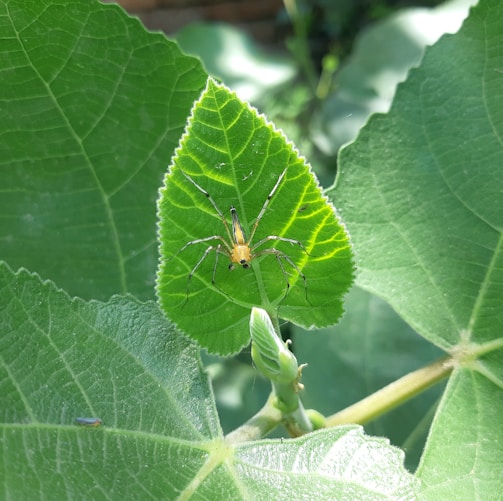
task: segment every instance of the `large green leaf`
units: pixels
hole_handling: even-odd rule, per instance
[[[366,437],[358,427],[351,426],[318,432],[295,440],[271,440],[240,444],[227,443],[221,435],[211,393],[194,344],[176,332],[153,303],[139,303],[136,299],[116,297],[106,304],[70,298],[52,284],[24,271],[15,274],[0,264],[0,466],[4,499],[129,499],[212,499],[225,492],[225,499],[281,499],[304,498],[354,500],[385,499],[412,499],[417,483],[403,467],[403,454],[382,439]],[[75,417],[100,417],[104,423],[95,429],[74,425]]]
[[[503,110],[502,89],[503,33],[501,26],[503,4],[495,0],[482,0],[472,11],[458,34],[446,36],[426,52],[423,63],[398,90],[389,115],[372,117],[355,142],[341,152],[339,181],[333,191],[357,249],[358,283],[382,297],[420,334],[453,355],[457,366],[435,418],[420,471],[428,486],[426,497],[441,500],[445,495],[444,486],[464,477],[467,492],[473,491],[478,499],[492,499],[503,489],[503,477],[482,479],[482,472],[503,468],[500,420],[493,420],[495,404],[503,398],[502,356],[503,294],[503,177],[501,167],[503,163]],[[456,450],[438,451],[455,443]],[[457,460],[445,461],[455,453]]]
[[[1,423],[0,462],[3,474],[2,489],[7,499],[102,499],[110,492],[112,498],[142,499],[146,496],[158,499],[173,499],[176,491],[183,489],[187,474],[193,477],[204,462],[206,454],[195,443],[216,438],[221,434],[210,389],[199,362],[196,347],[184,337],[177,334],[154,303],[141,304],[137,300],[116,297],[106,304],[72,299],[53,285],[23,271],[15,275],[4,265],[0,265],[0,354],[0,419]],[[104,423],[101,429],[84,429],[74,425],[75,417],[100,417]]]
[[[358,250],[358,283],[382,296],[421,334],[444,349],[459,343],[462,331],[466,331],[472,340],[481,342],[494,338],[493,324],[503,325],[503,309],[494,308],[494,300],[501,298],[502,268],[503,178],[501,171],[503,152],[501,144],[503,109],[500,92],[501,75],[499,63],[503,48],[503,42],[495,14],[485,21],[483,12],[500,12],[498,2],[491,6],[491,1],[482,3],[458,35],[444,37],[427,54],[420,68],[413,71],[407,83],[401,86],[390,113],[373,117],[354,143],[340,152],[341,169],[336,191],[332,191]]]
[[[338,320],[342,312],[342,296],[350,286],[352,278],[351,252],[345,230],[337,220],[333,207],[322,196],[320,188],[311,171],[286,138],[226,88],[210,79],[204,93],[195,105],[187,128],[166,178],[159,205],[161,253],[161,264],[158,276],[158,291],[161,304],[168,315],[178,326],[212,352],[233,354],[249,342],[248,317],[252,306],[264,307],[274,317],[278,316],[306,327],[331,325]],[[229,256],[219,254],[217,247],[233,249],[234,245],[226,230],[225,218],[231,205],[235,206],[253,255],[258,254],[247,270],[235,263],[235,270],[229,271]],[[282,255],[265,254],[257,257],[264,248]],[[254,247],[269,236],[276,238]],[[254,223],[258,225],[251,242]],[[257,218],[264,207],[263,218]]]
[[[142,298],[152,298],[157,257],[154,202],[169,160],[180,137],[192,104],[204,87],[206,76],[198,61],[183,55],[176,45],[160,34],[148,33],[137,20],[130,18],[116,5],[105,5],[95,0],[39,0],[35,2],[0,0],[0,21],[2,28],[2,43],[0,47],[0,86],[1,90],[0,151],[0,255],[15,268],[24,266],[56,281],[69,292],[88,298],[106,298],[115,293],[131,292]]]
[[[503,377],[494,383],[489,381],[486,376],[471,370],[460,370],[455,373],[451,379],[434,421],[428,444],[421,461],[417,474],[423,485],[421,499],[433,501],[440,499],[501,499],[503,483],[502,473],[503,469],[503,400],[502,395]],[[501,368],[503,364],[503,357],[501,354],[492,357],[492,362]],[[446,457],[453,460],[446,461]]]

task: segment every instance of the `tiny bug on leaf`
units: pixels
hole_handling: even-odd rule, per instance
[[[75,424],[82,426],[93,427],[97,427],[101,425],[103,421],[99,418],[89,417],[78,417],[76,418],[75,419]]]

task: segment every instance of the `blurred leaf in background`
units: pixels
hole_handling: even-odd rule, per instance
[[[302,397],[306,407],[314,408],[327,415],[353,404],[396,380],[409,372],[431,363],[443,355],[442,351],[422,338],[409,326],[382,300],[358,287],[354,287],[348,296],[345,304],[346,312],[340,324],[332,328],[319,330],[315,344],[310,333],[296,327],[292,331],[294,341],[293,348],[299,360],[308,365],[303,372],[303,381],[307,390]],[[432,418],[444,385],[438,385],[392,411],[366,425],[367,432],[374,435],[389,437],[392,442],[406,450],[407,466],[414,471],[420,457]]]
[[[357,38],[350,56],[342,65],[335,77],[333,90],[322,104],[316,108],[310,128],[312,140],[321,151],[329,157],[335,156],[340,147],[353,139],[372,113],[387,111],[393,98],[397,84],[405,79],[409,70],[420,63],[426,45],[432,45],[443,33],[455,33],[468,13],[469,8],[477,0],[452,0],[433,9],[417,8],[403,9],[362,31]]]
[[[431,9],[415,7],[399,10],[385,2],[372,3],[316,1],[308,5],[298,2],[296,6],[300,22],[306,24],[301,33],[289,35],[298,49],[272,51],[259,48],[256,42],[247,35],[233,27],[222,23],[191,23],[174,35],[185,52],[199,56],[211,74],[220,78],[243,98],[249,100],[276,123],[310,160],[323,185],[331,185],[336,164],[335,156],[341,146],[355,138],[358,131],[372,113],[385,111],[389,108],[397,83],[405,79],[409,69],[418,64],[426,46],[435,42],[443,33],[456,31],[476,0],[451,0]],[[313,59],[307,62],[316,78],[323,78],[322,59],[333,61],[335,72],[324,96],[320,100],[307,82],[305,69],[296,57],[298,50],[306,52]],[[288,33],[291,20],[284,17],[277,21]],[[422,2],[426,7],[441,2]]]
[[[184,52],[201,58],[206,70],[213,76],[221,80],[234,91],[241,99],[255,103],[267,99],[267,95],[286,85],[291,84],[297,73],[297,69],[292,58],[286,54],[274,53],[259,48],[250,36],[230,25],[222,23],[196,22],[189,24],[175,34],[175,38]]]

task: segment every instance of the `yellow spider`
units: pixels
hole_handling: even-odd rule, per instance
[[[234,270],[237,264],[245,269],[249,268],[252,261],[258,257],[269,254],[275,256],[286,281],[287,295],[290,285],[286,271],[280,259],[287,261],[291,267],[295,269],[304,282],[306,288],[306,277],[290,257],[283,252],[275,248],[266,248],[258,251],[256,250],[268,241],[280,241],[287,242],[293,245],[297,245],[308,254],[303,244],[298,240],[272,235],[265,237],[252,246],[252,241],[259,224],[271,200],[285,176],[287,168],[285,168],[279,177],[265,201],[253,225],[249,238],[246,237],[235,207],[231,205],[230,210],[232,225],[232,232],[230,229],[228,223],[223,214],[209,193],[187,174],[181,171],[185,178],[197,188],[210,202],[220,218],[226,230],[228,240],[220,235],[214,235],[189,241],[174,254],[170,259],[175,257],[189,247],[196,244],[214,241],[220,243],[208,246],[189,274],[187,282],[187,297],[188,299],[190,280],[209,254],[214,251],[216,256],[212,276],[212,285],[218,288],[215,284],[215,277],[219,254],[225,255],[230,260],[229,269]]]

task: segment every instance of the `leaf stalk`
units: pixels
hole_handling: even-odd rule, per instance
[[[394,408],[430,387],[448,376],[452,371],[454,366],[453,359],[449,357],[445,357],[427,366],[412,372],[388,385],[358,402],[327,418],[325,423],[327,427],[331,427],[344,424],[364,424],[376,418]]]

